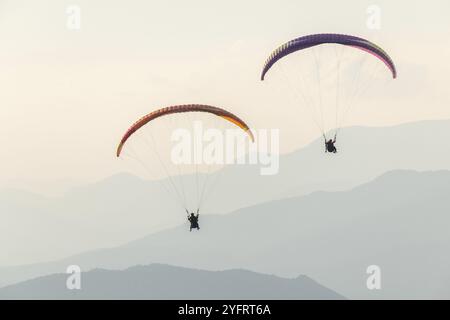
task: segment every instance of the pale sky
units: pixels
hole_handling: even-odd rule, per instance
[[[271,51],[281,44],[298,36],[319,32],[349,33],[370,39],[388,51],[398,67],[398,79],[389,83],[383,90],[363,101],[346,125],[382,126],[426,119],[450,119],[448,80],[450,68],[450,23],[447,18],[450,8],[449,1],[417,1],[417,5],[406,1],[279,1],[219,1],[203,0],[183,1],[39,0],[0,0],[0,88],[0,134],[1,152],[0,187],[15,187],[44,193],[51,189],[94,181],[123,171],[122,165],[115,157],[115,149],[124,130],[139,117],[159,107],[183,103],[204,103],[224,107],[237,114],[255,128],[279,128],[281,132],[281,152],[289,152],[306,144],[320,135],[313,123],[301,114],[290,97],[285,97],[258,80],[262,65]],[[68,30],[66,9],[70,4],[81,7],[81,30]],[[371,30],[366,26],[368,6],[376,4],[381,10],[381,29]]]

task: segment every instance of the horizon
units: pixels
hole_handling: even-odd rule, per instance
[[[132,176],[142,181],[155,182],[167,179],[167,177],[152,178],[143,176],[138,173],[127,170],[119,171],[106,176],[98,177],[92,180],[81,181],[81,180],[62,179],[63,183],[60,181],[37,180],[37,181],[28,180],[17,182],[19,181],[11,181],[10,186],[6,185],[0,186],[0,191],[14,190],[27,192],[46,197],[60,197],[72,190],[104,181],[112,177],[120,175],[127,175]],[[445,118],[443,119],[426,119],[414,121],[409,121],[397,124],[385,125],[355,125],[344,127],[342,129],[353,129],[357,128],[366,129],[391,128],[430,122],[441,122],[450,121],[450,118]],[[280,158],[294,154],[313,145],[318,141],[321,140],[320,133],[318,137],[294,150],[290,150],[283,153],[280,152]],[[228,167],[221,167],[217,169],[217,171],[226,170]],[[182,175],[191,175],[192,173],[187,172]]]

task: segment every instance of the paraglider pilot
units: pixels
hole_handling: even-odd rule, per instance
[[[324,135],[325,141],[325,152],[336,153],[337,151],[337,150],[334,144],[336,143],[336,134],[334,138],[335,139],[329,139],[328,142],[326,138]]]
[[[189,211],[187,209],[186,211],[188,215],[188,217],[187,218],[190,223],[190,230],[191,232],[193,228],[194,229],[200,230],[199,224],[198,223],[199,213],[199,209],[197,209],[197,214],[191,213],[189,215]]]

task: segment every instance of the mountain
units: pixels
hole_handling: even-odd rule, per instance
[[[151,233],[181,224],[185,218],[184,213],[160,185],[160,181],[146,181],[127,174],[119,174],[93,184],[78,187],[61,196],[49,198],[29,193],[7,190],[0,191],[0,217],[4,222],[0,227],[0,241],[3,247],[0,257],[0,265],[13,265],[54,260],[88,250],[116,246]],[[333,155],[323,153],[323,141],[319,139],[302,149],[280,157],[278,175],[265,176],[260,174],[261,165],[236,165],[225,168],[203,211],[207,214],[227,213],[242,208],[274,200],[305,195],[317,191],[342,191],[368,181],[388,171],[400,169],[423,170],[450,169],[450,148],[443,147],[443,142],[450,140],[450,121],[426,121],[390,127],[367,128],[355,127],[344,129],[338,138],[339,154]]]
[[[52,260],[67,255],[94,248],[119,245],[136,237],[144,235],[150,231],[156,231],[180,221],[180,217],[176,214],[179,210],[171,210],[170,199],[155,182],[148,182],[127,174],[121,174],[109,178],[97,183],[75,189],[64,196],[50,198],[27,192],[11,190],[4,190],[0,192],[0,214],[2,221],[8,222],[0,224],[0,242],[3,250],[0,254],[0,265]],[[159,224],[151,224],[149,219],[150,213],[159,213],[169,208],[158,220]],[[157,199],[160,201],[150,201],[149,195]]]
[[[217,270],[241,268],[286,277],[292,277],[300,273],[308,275],[349,298],[374,299],[378,298],[393,299],[436,299],[449,298],[450,277],[448,271],[450,267],[450,235],[447,230],[450,223],[450,171],[425,172],[403,171],[391,171],[370,182],[348,191],[334,192],[316,192],[309,195],[274,201],[241,209],[227,215],[201,216],[201,231],[189,233],[187,224],[160,232],[115,248],[96,250],[54,262],[5,268],[0,268],[0,280],[5,285],[47,274],[64,272],[67,266],[75,264],[87,271],[96,268],[119,269],[152,263],[162,263],[200,269]],[[382,290],[368,290],[366,286],[367,268],[370,264],[381,267]]]
[[[157,264],[146,266],[138,266],[122,270],[111,270],[97,269],[81,274],[81,290],[70,290],[66,288],[67,274],[55,274],[27,281],[0,289],[0,299],[142,299],[162,299],[166,300],[207,299],[245,300],[252,299],[260,300],[267,299],[345,299],[344,297],[333,291],[324,287],[306,276],[289,279],[244,270],[208,271],[183,268]]]

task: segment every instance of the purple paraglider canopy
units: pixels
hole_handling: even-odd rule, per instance
[[[313,35],[309,35],[297,38],[284,44],[275,50],[269,57],[264,65],[261,75],[261,80],[264,80],[265,75],[276,62],[282,58],[294,52],[312,47],[323,44],[337,44],[354,47],[365,51],[373,55],[385,63],[392,73],[393,78],[396,78],[397,74],[395,66],[392,59],[389,56],[384,50],[375,44],[367,40],[355,36],[339,34],[315,34]]]

